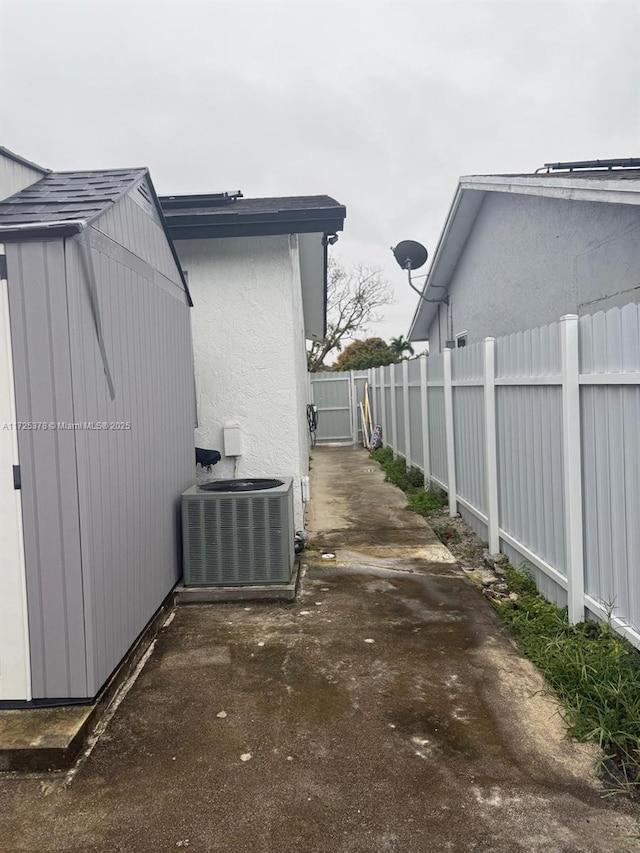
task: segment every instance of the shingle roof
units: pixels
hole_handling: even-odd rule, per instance
[[[164,196],[159,199],[174,240],[201,237],[211,237],[265,235],[312,232],[332,233],[343,228],[346,211],[345,207],[328,195],[260,198],[244,198],[237,195],[212,194],[195,196]]]
[[[0,237],[20,239],[48,236],[55,234],[61,236],[79,232],[114,204],[146,177],[170,249],[186,293],[189,305],[193,305],[187,284],[168,228],[147,168],[139,168],[68,172],[50,172],[39,181],[0,202]]]
[[[0,226],[8,227],[28,224],[79,221],[90,222],[128,191],[132,186],[147,174],[147,168],[70,172],[52,172],[44,176],[41,180],[0,202]]]

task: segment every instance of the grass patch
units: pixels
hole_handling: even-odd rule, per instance
[[[425,516],[440,510],[443,505],[443,499],[440,492],[432,489],[424,490],[424,474],[417,468],[413,467],[407,468],[405,459],[398,457],[394,459],[393,452],[390,448],[380,448],[370,453],[370,458],[378,462],[383,470],[387,481],[392,483],[408,494],[408,509]]]
[[[429,489],[418,492],[415,492],[408,495],[408,509],[426,517],[440,511],[443,505],[443,497],[439,491]]]
[[[604,769],[624,783],[626,792],[636,797],[640,796],[640,654],[628,641],[614,633],[609,623],[588,621],[571,626],[566,612],[538,595],[533,577],[508,566],[504,577],[510,589],[518,594],[517,600],[502,599],[495,603],[496,610],[517,636],[522,652],[539,667],[561,701],[570,733],[580,741],[596,741],[609,757]]]

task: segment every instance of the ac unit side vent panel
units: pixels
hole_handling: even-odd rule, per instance
[[[231,493],[203,491],[195,485],[182,494],[182,506],[184,563],[184,581],[186,586],[249,585],[271,583],[288,583],[291,578],[294,560],[294,530],[292,478],[285,478],[282,486],[267,490]]]

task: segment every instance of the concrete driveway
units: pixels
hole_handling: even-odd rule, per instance
[[[295,604],[235,604],[181,607],[160,635],[150,659],[93,750],[73,778],[0,778],[0,851],[39,853],[156,853],[179,850],[233,853],[418,853],[456,851],[575,853],[638,850],[628,835],[638,831],[637,811],[628,803],[600,798],[592,771],[593,751],[567,741],[556,707],[539,692],[543,685],[535,670],[518,656],[481,594],[465,578],[422,519],[405,511],[403,495],[386,483],[364,452],[351,449],[321,449],[314,451],[312,528],[337,559],[328,561],[313,551]]]

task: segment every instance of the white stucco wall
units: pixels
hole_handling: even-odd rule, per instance
[[[450,289],[454,336],[468,330],[468,342],[473,343],[489,335],[499,336],[553,322],[566,313],[590,314],[629,302],[640,302],[640,206],[576,201],[501,193],[489,193],[484,201],[452,278]],[[447,338],[446,309],[443,305],[430,328],[429,338],[431,351],[439,351]]]
[[[308,473],[308,436],[306,426],[307,387],[305,339],[297,237],[279,236],[209,239],[177,241],[176,248],[183,268],[187,273],[194,304],[192,318],[199,425],[196,431],[196,446],[224,451],[223,426],[236,424],[241,428],[243,451],[237,475],[261,477],[288,475],[294,477],[296,529],[302,529],[303,519],[300,478]],[[234,477],[234,459],[224,457],[205,479]]]

